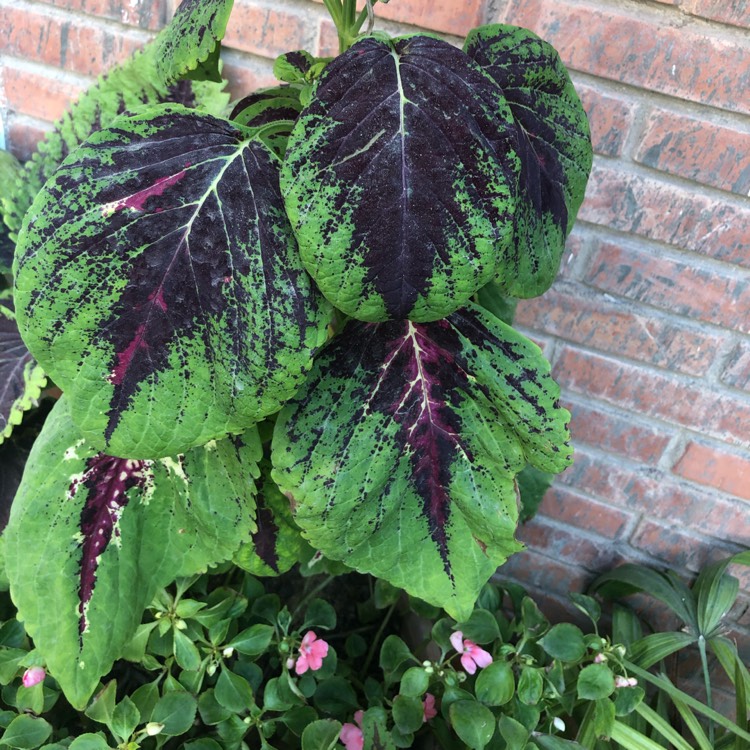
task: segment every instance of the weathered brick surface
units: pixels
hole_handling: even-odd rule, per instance
[[[747,196],[750,191],[750,130],[721,126],[708,120],[699,120],[656,107],[651,113],[647,121],[646,130],[635,154],[636,160],[648,166],[701,183]]]
[[[750,500],[750,454],[746,453],[731,452],[723,448],[695,441],[689,443],[674,469],[677,474],[700,484],[714,487],[743,499]],[[746,426],[750,423],[746,421]]]
[[[595,165],[586,193],[587,198],[579,214],[580,219],[628,233],[663,242],[734,264],[750,267],[750,205],[745,201],[736,201],[708,194],[697,186],[693,188],[665,181],[654,175],[638,173],[626,168],[600,163]]]
[[[737,94],[750,88],[750,46],[715,35],[708,34],[705,30],[667,20],[660,15],[650,14],[646,8],[637,15],[619,11],[608,4],[606,8],[599,9],[586,4],[556,0],[512,0],[505,14],[506,20],[532,29],[549,40],[559,51],[564,61],[576,70],[687,100],[739,112],[750,113],[750,99]]]
[[[702,267],[689,259],[681,260],[665,257],[653,251],[636,249],[605,241],[596,248],[585,280],[600,289],[649,305],[665,309],[684,317],[700,320],[745,333],[750,332],[750,273],[740,273],[731,264],[724,267],[707,266]]]
[[[403,26],[447,33],[453,40],[484,20],[527,25],[553,42],[571,68],[590,119],[596,162],[578,224],[567,244],[560,279],[546,296],[519,304],[517,321],[552,360],[565,403],[571,409],[576,463],[560,476],[544,500],[539,517],[520,532],[530,550],[513,557],[502,573],[521,581],[550,608],[565,613],[565,592],[583,588],[599,569],[625,559],[673,565],[687,574],[705,560],[750,543],[750,191],[750,49],[750,3],[742,0],[468,0],[394,0],[376,7],[380,17]],[[155,32],[174,9],[177,0],[0,0],[0,100],[7,144],[23,159],[84,83],[128,55]],[[271,83],[272,58],[286,50],[306,48],[320,55],[336,54],[338,39],[321,3],[310,0],[236,0],[225,46],[225,68],[234,98]],[[736,621],[744,615],[739,610],[731,614],[737,636],[750,644],[749,629]],[[750,591],[750,575],[741,584]]]

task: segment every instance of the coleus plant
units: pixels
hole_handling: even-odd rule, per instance
[[[30,356],[63,392],[31,451],[4,536],[10,589],[29,632],[72,703],[82,707],[133,634],[143,610],[158,587],[230,558],[254,572],[281,573],[313,549],[358,570],[370,572],[466,620],[485,581],[521,545],[513,538],[518,521],[518,474],[528,466],[555,474],[571,463],[567,412],[558,405],[559,389],[539,348],[493,314],[493,298],[538,296],[551,284],[582,197],[592,160],[587,120],[569,77],[552,47],[528,30],[496,24],[471,31],[462,50],[432,36],[358,35],[372,5],[357,14],[354,0],[327,0],[343,49],[331,62],[300,51],[281,56],[273,69],[283,84],[256,92],[232,106],[222,97],[219,52],[232,0],[184,0],[171,24],[143,52],[88,93],[19,175],[15,191],[4,199],[5,220],[17,244],[13,266],[15,319]]]

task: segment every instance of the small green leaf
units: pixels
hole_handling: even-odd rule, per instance
[[[141,720],[140,713],[134,702],[126,695],[121,702],[116,705],[114,709],[110,726],[113,733],[119,739],[120,743],[126,743],[130,738]]]
[[[498,723],[499,732],[505,741],[508,748],[515,750],[523,750],[526,746],[530,735],[528,729],[521,723],[507,715],[502,715]]]
[[[401,679],[399,693],[404,696],[419,697],[423,695],[427,690],[429,686],[429,676],[425,671],[424,667],[412,667],[406,670]]]
[[[202,692],[198,700],[198,711],[204,724],[211,726],[216,725],[226,720],[234,713],[226,707],[220,704],[215,695],[215,691],[212,687],[207,690]]]
[[[586,647],[582,631],[575,625],[568,623],[560,623],[552,627],[539,642],[546,652],[554,658],[567,662],[577,662],[582,659],[586,652]]]
[[[579,698],[587,700],[596,700],[608,697],[614,692],[615,687],[613,674],[609,667],[605,664],[591,664],[582,669],[578,676],[577,685],[577,694]]]
[[[138,709],[143,722],[149,722],[152,716],[153,710],[159,699],[159,694],[158,681],[154,681],[140,686],[130,696],[133,702]]]
[[[526,666],[522,668],[518,683],[517,694],[520,701],[528,705],[534,705],[538,704],[541,698],[543,690],[543,678],[542,671],[534,667]]]
[[[315,61],[314,57],[309,53],[304,50],[298,50],[280,55],[275,60],[273,66],[273,75],[280,81],[288,83],[296,83],[304,80],[306,75]]]
[[[302,750],[333,750],[337,745],[342,726],[340,722],[328,719],[324,719],[313,722],[306,727],[302,733]]]
[[[194,671],[200,667],[201,661],[201,656],[197,648],[189,637],[182,631],[174,627],[174,654],[176,662],[183,670]]]
[[[200,739],[192,740],[184,744],[183,750],[222,750],[222,746],[217,742],[209,738],[204,738]]]
[[[629,715],[645,697],[645,691],[639,686],[619,688],[616,692],[614,704],[615,706],[615,713],[617,717],[621,717]]]
[[[109,746],[104,738],[100,734],[86,733],[75,738],[68,747],[71,750],[109,750]]]
[[[484,609],[474,609],[467,621],[460,623],[456,626],[456,630],[462,631],[464,638],[466,638],[480,644],[485,644],[494,642],[500,635],[497,621],[492,613]]]
[[[593,716],[593,725],[596,735],[601,738],[609,738],[615,721],[615,705],[610,699],[600,699],[595,702]]]
[[[403,733],[408,733],[415,732],[422,726],[424,717],[424,707],[421,699],[417,697],[400,694],[395,697],[392,705],[393,719],[398,729]]]
[[[330,631],[336,627],[336,613],[333,607],[327,601],[318,598],[311,601],[307,608],[304,621],[301,627],[302,631],[308,628],[322,628]]]
[[[593,623],[597,623],[601,616],[601,607],[594,597],[574,592],[569,594],[569,597],[575,606],[592,620]]]
[[[321,682],[313,698],[315,705],[320,711],[334,715],[345,716],[350,714],[358,708],[358,700],[349,680],[342,677],[336,676]]]
[[[183,691],[171,691],[162,696],[155,706],[151,718],[152,722],[164,724],[161,734],[168,736],[176,736],[187,732],[193,724],[197,708],[197,701],[193,696]]]
[[[9,725],[0,739],[0,743],[21,750],[31,750],[43,744],[51,734],[52,726],[44,719],[31,716],[27,714],[23,714],[16,717]]]
[[[463,700],[451,704],[449,711],[451,723],[457,735],[471,750],[482,750],[491,740],[495,730],[495,718],[488,708],[473,701]]]
[[[410,662],[416,662],[415,658],[403,640],[394,635],[389,635],[384,641],[380,651],[380,659],[379,664],[385,675],[386,683],[394,682],[399,679],[405,670],[404,666]]]
[[[476,680],[475,687],[476,699],[487,706],[499,706],[504,705],[512,699],[515,691],[515,679],[511,666],[505,662],[495,661],[487,667],[481,670]]]
[[[270,625],[258,623],[244,630],[232,639],[232,640],[226,645],[245,655],[252,656],[256,656],[265,652],[269,645],[274,635],[274,628]]]
[[[231,711],[235,713],[241,713],[249,709],[253,702],[253,696],[252,689],[246,680],[225,667],[222,670],[215,687],[215,696],[218,703]]]

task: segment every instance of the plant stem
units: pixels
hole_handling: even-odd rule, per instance
[[[291,615],[292,622],[296,616],[310,600],[314,598],[318,593],[324,589],[334,580],[335,576],[329,574],[325,579],[306,594],[295,608]]]
[[[362,669],[360,673],[361,680],[364,680],[374,657],[375,652],[377,648],[387,625],[394,612],[398,599],[389,608],[378,629],[372,642]]]
[[[708,708],[713,709],[712,693],[707,660],[706,643],[705,636],[701,633],[698,639],[698,645],[700,654],[706,694],[706,700]],[[712,746],[714,745],[714,726],[713,722],[709,717],[708,730],[709,740]]]

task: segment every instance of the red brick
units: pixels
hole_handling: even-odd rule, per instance
[[[553,373],[563,389],[601,400],[637,414],[654,417],[700,431],[705,434],[727,442],[747,445],[750,420],[750,400],[710,389],[705,385],[590,353],[565,345],[559,354]]]
[[[19,12],[0,5],[0,47],[5,55],[18,57],[25,60],[38,62],[87,76],[96,76],[128,58],[134,51],[142,47],[146,37],[133,31],[114,31],[99,25],[87,24],[79,18],[67,18],[57,13],[44,12],[40,6],[34,6]]]
[[[734,203],[704,195],[698,188],[694,190],[666,183],[661,180],[597,164],[592,172],[587,191],[587,196],[579,214],[580,219],[678,246],[716,259],[750,267],[750,207],[745,203]]]
[[[556,483],[546,494],[539,509],[539,515],[545,517],[553,519],[612,540],[619,538],[634,518],[633,514],[604,503],[587,498]]]
[[[5,91],[9,108],[17,112],[50,122],[53,122],[60,118],[70,105],[83,91],[87,86],[81,82],[75,82],[63,73],[50,68],[43,74],[15,67],[10,60],[5,69]],[[28,96],[33,90],[34,96]]]
[[[725,272],[716,268],[701,268],[689,260],[681,261],[603,241],[594,252],[586,280],[600,289],[667,310],[673,313],[748,333],[750,329],[750,281],[727,266]]]
[[[20,160],[27,161],[36,150],[37,144],[52,127],[51,124],[34,121],[29,121],[22,117],[20,118],[11,114],[6,121],[6,135],[7,139],[6,148]]]
[[[513,0],[505,14],[508,22],[531,28],[557,48],[566,64],[577,70],[688,100],[745,113],[750,113],[750,98],[737,94],[750,90],[750,46],[689,27],[665,24],[661,15],[642,13],[635,15],[559,0]]]
[[[233,100],[239,100],[261,88],[272,86],[279,83],[273,75],[270,60],[266,68],[255,64],[245,62],[240,55],[229,53],[226,58],[222,73],[229,83],[228,90]]]
[[[709,121],[695,119],[661,109],[654,109],[648,119],[645,133],[635,155],[636,160],[648,166],[695,181],[746,196],[750,190],[750,132],[723,126]]]
[[[682,0],[680,9],[690,14],[711,20],[718,21],[738,26],[745,29],[750,28],[750,4],[745,0]]]
[[[378,3],[374,5],[376,21],[380,18],[416,26],[426,29],[464,37],[471,29],[481,25],[484,19],[485,0],[463,0],[459,3],[454,0],[432,0],[428,3],[424,0],[396,0],[388,4]]]
[[[235,3],[223,43],[228,47],[240,50],[264,57],[271,58],[292,50],[312,48],[315,41],[315,27],[309,13],[294,12],[292,8],[280,7],[276,9],[256,5],[250,0],[239,0]]]
[[[724,496],[717,490],[701,489],[655,468],[623,465],[609,456],[593,453],[581,444],[575,446],[574,465],[563,473],[545,498],[542,507],[549,501],[554,502],[554,492],[561,484],[575,492],[586,493],[627,512],[641,513],[646,512],[650,517],[679,523],[683,527],[699,530],[702,534],[742,546],[750,546],[750,515],[745,501]]]
[[[713,362],[717,339],[711,332],[686,326],[676,319],[669,320],[640,312],[630,303],[612,298],[606,299],[600,294],[595,296],[584,287],[559,281],[541,297],[519,302],[514,320],[521,325],[607,353],[611,353],[687,374],[703,375]]]
[[[612,157],[621,155],[625,141],[632,126],[635,108],[632,103],[604,94],[589,86],[580,85],[576,87],[589,119],[591,130],[593,148],[596,153]]]
[[[750,343],[742,342],[735,347],[731,353],[720,378],[722,382],[729,386],[750,392]]]
[[[574,446],[583,443],[590,445],[608,453],[622,456],[650,464],[656,464],[673,436],[669,432],[654,426],[646,426],[634,423],[632,417],[617,416],[602,409],[579,403],[566,401],[565,405],[571,412],[572,416],[570,429]]]
[[[66,11],[74,11],[98,17],[111,19],[127,25],[138,26],[142,28],[154,30],[163,26],[171,15],[167,0],[41,0],[44,2]]]
[[[511,556],[505,564],[498,570],[498,578],[511,578],[522,585],[533,585],[544,591],[566,593],[570,591],[581,591],[591,579],[591,574],[576,564],[565,563],[532,549],[527,549]]]
[[[684,568],[693,571],[697,571],[708,563],[711,548],[707,541],[698,539],[673,524],[666,524],[658,523],[648,519],[643,519],[629,541],[633,546],[665,562],[671,567]]]
[[[690,442],[674,468],[675,473],[685,478],[703,485],[714,487],[744,500],[750,500],[750,455],[731,452],[727,449],[697,442]],[[745,421],[746,428],[750,421]],[[750,513],[750,505],[746,512]]]
[[[328,19],[321,19],[319,26],[315,49],[311,50],[317,57],[334,57],[339,54],[339,42],[337,32],[333,23]]]

